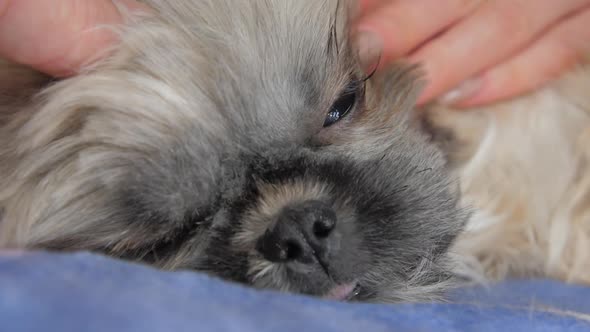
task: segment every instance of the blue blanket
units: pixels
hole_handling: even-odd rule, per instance
[[[385,331],[590,331],[590,288],[569,285],[547,280],[510,281],[488,288],[466,288],[451,295],[451,304],[381,305],[342,303],[300,296],[253,290],[249,288],[224,282],[201,274],[188,272],[163,272],[135,264],[130,264],[91,254],[5,253],[0,255],[0,331],[129,331],[134,332],[167,331],[279,331],[283,332],[348,331],[379,332]]]

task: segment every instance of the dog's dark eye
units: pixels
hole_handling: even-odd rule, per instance
[[[323,125],[324,127],[328,127],[332,125],[340,120],[344,117],[351,111],[354,106],[356,102],[358,91],[358,82],[351,82],[345,89],[337,100],[333,104],[330,109]]]

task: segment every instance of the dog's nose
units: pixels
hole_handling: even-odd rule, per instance
[[[280,262],[296,261],[307,264],[312,263],[316,260],[323,264],[329,247],[329,239],[335,227],[337,218],[333,209],[325,203],[314,200],[310,200],[298,204],[285,207],[280,213],[273,227],[267,231],[257,242],[257,249],[268,261]]]

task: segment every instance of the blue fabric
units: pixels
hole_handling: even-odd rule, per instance
[[[590,289],[546,280],[510,281],[488,288],[470,288],[461,290],[451,296],[452,304],[389,305],[351,304],[257,290],[224,282],[201,274],[188,272],[163,272],[135,264],[130,264],[87,253],[67,254],[30,253],[15,254],[0,254],[0,331],[128,331],[133,332],[168,331],[279,331],[283,332],[348,331],[376,332],[385,331],[590,331]]]

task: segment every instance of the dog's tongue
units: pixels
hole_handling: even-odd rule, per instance
[[[351,283],[347,284],[339,285],[331,289],[324,297],[324,298],[334,300],[343,301],[348,299],[354,290],[356,286],[356,283]]]

